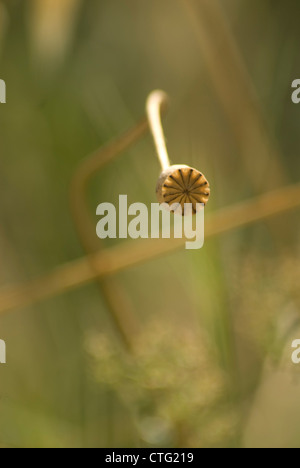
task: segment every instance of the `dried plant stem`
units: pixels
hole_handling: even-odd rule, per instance
[[[162,171],[166,169],[170,166],[170,162],[167,150],[161,119],[161,112],[166,109],[168,102],[168,97],[165,92],[160,90],[156,90],[151,93],[147,99],[146,108],[150,129],[153,136],[154,141],[158,157],[161,165]]]
[[[153,239],[132,242],[102,251],[89,257],[83,258],[61,266],[48,275],[24,285],[13,287],[0,291],[0,313],[1,313],[31,305],[36,302],[55,296],[88,283],[96,279],[103,279],[134,266],[183,248],[185,240],[181,239]],[[300,207],[300,185],[296,184],[280,189],[221,210],[211,215],[206,221],[206,239],[265,219]]]
[[[95,227],[91,218],[86,199],[86,191],[88,183],[94,174],[105,167],[109,163],[132,145],[149,130],[149,121],[143,118],[140,122],[127,132],[111,143],[83,160],[75,174],[72,180],[70,196],[72,216],[82,244],[86,252],[89,254],[99,250],[100,241],[95,237]],[[120,283],[114,277],[107,280],[99,279],[99,283],[103,297],[107,305],[116,328],[127,347],[132,348],[133,344],[133,336],[139,331],[139,323],[133,312],[129,297]],[[165,93],[157,91],[151,94],[149,98],[153,114],[150,122],[157,130],[157,122],[155,118],[156,113],[159,123],[158,127],[162,130],[160,117],[160,113],[166,108],[167,97]],[[162,144],[164,144],[164,138],[162,133]],[[95,267],[91,260],[91,268]]]
[[[264,116],[252,82],[239,49],[219,2],[215,0],[182,0],[199,45],[201,53],[215,90],[219,98],[234,133],[240,149],[243,162],[250,180],[257,193],[264,189],[271,189],[275,186],[284,185],[288,182],[277,146],[270,134],[266,120]],[[253,155],[256,155],[255,164],[255,170],[253,170]]]
[[[70,199],[72,215],[80,238],[85,248],[90,249],[91,244],[94,245],[95,241],[95,227],[91,219],[90,214],[87,208],[86,195],[86,189],[89,181],[96,172],[102,169],[141,138],[149,129],[148,121],[145,117],[131,129],[107,145],[101,148],[83,160],[74,175],[71,184]]]
[[[89,255],[99,250],[100,242],[96,237],[94,224],[91,218],[86,198],[86,191],[88,183],[94,174],[103,168],[120,154],[126,150],[145,134],[149,128],[147,120],[143,119],[130,130],[82,161],[72,180],[70,195],[71,212],[83,247]],[[121,284],[114,277],[107,280],[98,278],[98,279],[103,298],[109,310],[116,329],[125,345],[130,349],[133,345],[133,337],[138,331],[139,327],[137,319],[134,314],[129,298]],[[94,264],[91,260],[90,266],[94,270]],[[95,278],[97,278],[97,269],[95,269]]]

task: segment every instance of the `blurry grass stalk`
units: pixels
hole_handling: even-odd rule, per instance
[[[2,3],[0,3],[0,54],[2,50],[2,46],[5,38],[5,34],[8,26],[8,22],[9,20],[7,11],[5,5]]]
[[[61,266],[48,275],[24,285],[7,288],[0,292],[0,313],[27,306],[86,284],[94,280],[105,278],[134,266],[175,251],[184,247],[185,239],[151,239],[138,241],[126,242],[120,245]],[[265,219],[300,207],[300,185],[296,184],[260,196],[223,209],[209,216],[206,223],[206,239]]]
[[[89,254],[99,251],[101,244],[99,240],[95,235],[95,228],[87,204],[87,196],[86,191],[88,184],[93,176],[119,155],[126,150],[145,134],[148,129],[148,123],[146,119],[142,119],[137,125],[120,137],[113,141],[82,161],[75,173],[71,182],[70,199],[71,213],[84,250]],[[99,278],[99,285],[105,302],[121,339],[128,349],[133,349],[134,336],[138,333],[139,327],[138,320],[134,313],[132,305],[129,297],[122,285],[118,282],[116,278],[102,279]],[[95,278],[97,278],[97,268],[91,258],[90,268],[95,271]]]
[[[188,15],[199,44],[202,56],[216,92],[226,114],[238,143],[246,170],[253,187],[259,194],[263,188],[269,189],[287,183],[287,179],[276,144],[270,136],[268,126],[259,103],[257,96],[239,49],[219,4],[219,0],[182,0]],[[255,167],[252,161],[255,155]]]
[[[136,142],[140,138],[144,135],[149,128],[149,124],[147,120],[143,119],[137,125],[120,137],[94,154],[84,159],[76,171],[72,180],[70,193],[71,209],[75,225],[81,240],[84,249],[89,255],[99,250],[100,241],[95,237],[95,228],[87,204],[87,198],[86,189],[91,178],[106,165]],[[98,281],[102,294],[119,335],[128,349],[133,349],[134,345],[134,339],[140,328],[138,319],[135,315],[129,298],[125,290],[115,277]],[[163,170],[170,165],[161,123],[160,113],[165,111],[167,106],[167,95],[161,91],[157,91],[151,94],[147,102],[148,118],[150,125],[157,147],[158,154]],[[94,264],[92,260],[90,268],[94,269]],[[95,271],[97,274],[97,266]]]
[[[87,250],[94,250],[95,238],[95,227],[90,215],[89,209],[87,207],[87,196],[86,191],[88,184],[94,175],[112,161],[138,141],[149,129],[147,118],[142,118],[133,128],[99,149],[89,156],[83,159],[75,172],[71,182],[70,196],[71,212],[81,241]],[[96,241],[96,249],[98,250],[100,242]]]
[[[30,4],[29,7],[29,30],[31,41],[32,50],[35,58],[43,65],[54,65],[61,62],[65,55],[70,45],[72,38],[78,12],[80,6],[81,0],[28,0]]]

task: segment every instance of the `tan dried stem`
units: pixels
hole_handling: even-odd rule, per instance
[[[180,239],[151,239],[132,242],[102,251],[89,257],[85,257],[61,266],[49,274],[23,285],[13,287],[0,291],[0,314],[16,309],[25,307],[84,285],[97,279],[104,279],[133,266],[138,265],[182,248],[186,240]],[[209,216],[206,223],[206,239],[230,231],[234,229],[243,227],[300,207],[300,185],[296,184],[260,196],[223,209]]]
[[[147,100],[146,105],[146,110],[148,118],[150,128],[154,141],[158,157],[161,165],[162,171],[166,170],[170,165],[170,161],[167,150],[166,143],[161,120],[161,113],[166,110],[168,103],[168,96],[164,91],[156,90],[151,92]]]
[[[168,155],[161,117],[162,112],[167,109],[168,101],[168,96],[164,91],[156,90],[149,94],[146,104],[146,110],[150,128],[154,141],[158,158],[161,166],[162,171],[158,180],[156,188],[156,192],[159,203],[167,204],[171,207],[176,205],[175,209],[171,208],[174,213],[182,215],[188,214],[189,210],[185,207],[189,205],[192,207],[192,213],[196,214],[198,205],[203,203],[207,204],[210,194],[210,187],[208,182],[204,175],[196,169],[190,167],[182,164],[170,165],[170,160]]]
[[[276,143],[270,136],[267,122],[264,116],[251,79],[236,41],[229,26],[219,1],[213,0],[182,0],[182,2],[197,40],[205,66],[210,76],[212,84],[228,119],[239,146],[243,163],[247,171],[248,177],[257,193],[264,189],[270,190],[276,186],[281,186],[287,183],[287,179],[280,155]],[[255,154],[255,170],[253,170],[253,158]]]
[[[101,243],[97,238],[95,232],[95,227],[89,211],[86,192],[88,184],[94,175],[141,138],[145,134],[149,128],[147,119],[143,119],[127,132],[107,145],[101,148],[90,156],[84,159],[75,173],[71,183],[70,198],[71,211],[77,231],[83,247],[88,254],[98,251],[101,247]],[[100,288],[104,299],[114,323],[115,327],[123,341],[128,348],[132,348],[133,344],[133,336],[138,332],[139,326],[138,321],[133,312],[130,300],[125,290],[116,278],[111,278],[107,280],[99,277],[98,279]],[[89,257],[91,269],[95,272],[97,279],[97,267],[94,267],[93,257]]]

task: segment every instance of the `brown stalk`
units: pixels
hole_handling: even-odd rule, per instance
[[[287,178],[281,163],[281,157],[277,149],[276,144],[270,137],[269,130],[248,72],[238,46],[218,1],[214,0],[182,0],[197,39],[206,68],[209,73],[214,88],[229,121],[239,146],[243,162],[250,180],[257,193],[264,189],[271,189],[275,186],[280,186],[287,183]],[[252,163],[255,157],[255,164]]]
[[[104,279],[127,269],[183,248],[185,240],[179,239],[162,239],[158,240],[152,239],[125,243],[113,248],[94,254],[90,257],[85,257],[63,265],[52,272],[36,280],[20,286],[11,287],[0,291],[0,314],[16,309],[25,307],[84,285],[94,280]],[[300,185],[296,184],[254,198],[220,210],[208,217],[206,224],[206,239],[243,227],[300,207]]]
[[[145,134],[149,128],[147,119],[143,119],[127,132],[107,145],[101,148],[90,156],[84,159],[75,173],[71,183],[70,198],[71,211],[76,229],[83,247],[89,255],[99,250],[101,243],[96,237],[95,226],[91,217],[87,203],[86,191],[88,184],[93,176],[98,171],[102,169],[120,154],[126,150]],[[133,345],[133,336],[138,332],[139,326],[138,321],[134,314],[130,300],[126,292],[120,283],[116,278],[105,279],[98,275],[92,257],[86,257],[91,258],[90,267],[95,273],[95,277],[99,284],[103,298],[107,306],[116,328],[125,345],[130,349]]]

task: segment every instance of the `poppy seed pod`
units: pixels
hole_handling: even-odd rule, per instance
[[[210,194],[210,187],[208,181],[202,173],[195,169],[185,165],[172,165],[163,171],[160,176],[158,181],[156,190],[158,201],[161,203],[166,203],[170,206],[174,204],[180,204],[182,209],[182,214],[186,214],[184,212],[185,204],[192,204],[192,210],[194,215],[197,211],[197,204],[205,204],[208,202]]]

